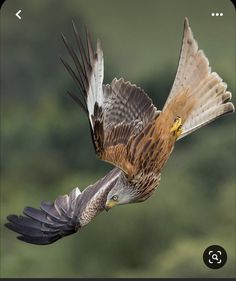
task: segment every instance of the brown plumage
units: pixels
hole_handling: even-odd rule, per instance
[[[24,216],[9,215],[6,226],[21,235],[19,239],[29,243],[40,244],[50,244],[62,237],[76,232],[91,221],[95,216],[105,209],[107,210],[116,205],[141,202],[150,197],[160,183],[161,171],[166,163],[174,147],[176,141],[223,115],[234,111],[234,106],[230,101],[231,93],[226,90],[227,86],[217,73],[212,72],[207,59],[202,50],[198,49],[197,43],[194,38],[187,19],[185,18],[183,40],[180,58],[175,80],[171,91],[162,111],[156,109],[148,95],[139,87],[126,81],[122,78],[118,80],[114,78],[110,84],[103,85],[104,70],[103,53],[99,40],[95,51],[88,31],[86,31],[86,43],[85,45],[74,24],[73,25],[79,56],[63,35],[63,40],[75,66],[76,71],[62,59],[64,65],[80,89],[80,93],[76,94],[68,93],[78,103],[87,114],[96,153],[99,158],[116,166],[113,170],[95,184],[88,187],[81,193],[78,189],[74,189],[69,196],[65,195],[56,199],[54,204],[42,203],[39,210],[27,207],[24,211]]]

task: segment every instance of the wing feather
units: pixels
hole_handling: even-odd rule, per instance
[[[23,212],[25,216],[10,215],[7,217],[8,221],[5,225],[6,227],[15,232],[21,234],[17,238],[27,243],[43,245],[52,243],[65,236],[75,233],[82,227],[87,224],[98,214],[105,209],[104,208],[106,199],[108,193],[114,185],[121,172],[119,169],[115,168],[104,177],[94,184],[89,186],[81,193],[77,187],[73,189],[69,195],[60,196],[53,202],[55,203],[42,202],[39,210],[31,207],[26,207]]]
[[[75,50],[71,47],[64,35],[63,40],[70,55],[75,65],[76,71],[62,59],[62,61],[69,73],[77,84],[82,95],[69,94],[85,111],[88,115],[89,120],[96,152],[99,158],[115,165],[127,173],[126,167],[130,166],[127,157],[127,149],[126,145],[131,137],[137,134],[150,122],[156,117],[159,113],[146,93],[139,87],[129,82],[125,82],[123,78],[117,80],[116,78],[112,80],[111,84],[103,85],[104,71],[104,64],[102,47],[98,39],[95,52],[94,50],[90,34],[86,29],[86,47],[85,45],[73,22],[73,28],[79,52],[79,57]],[[121,157],[115,157],[119,153]]]

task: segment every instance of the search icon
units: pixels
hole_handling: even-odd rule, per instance
[[[217,254],[213,254],[212,257],[213,260],[217,260],[218,262],[218,255]]]
[[[218,269],[224,266],[227,260],[227,254],[224,248],[218,245],[212,245],[208,247],[207,247],[204,252],[203,255],[203,261],[207,267],[211,268],[212,269]]]

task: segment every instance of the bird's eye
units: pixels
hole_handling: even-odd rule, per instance
[[[119,200],[118,199],[118,197],[119,196],[116,195],[112,196],[112,200],[115,201]]]

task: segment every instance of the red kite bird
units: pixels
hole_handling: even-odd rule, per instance
[[[194,38],[187,19],[185,18],[182,48],[177,72],[173,86],[162,111],[156,109],[148,95],[139,87],[123,79],[114,78],[110,84],[103,85],[104,69],[103,52],[99,40],[94,50],[88,31],[86,31],[86,42],[84,42],[73,23],[73,28],[78,48],[79,56],[69,44],[66,38],[62,35],[66,47],[73,60],[75,66],[74,70],[62,59],[64,65],[81,90],[78,95],[70,94],[73,99],[81,106],[87,115],[90,125],[96,154],[102,160],[112,163],[116,167],[104,177],[94,184],[89,186],[81,192],[78,188],[73,189],[69,195],[60,196],[52,203],[42,202],[39,209],[26,207],[23,212],[25,216],[9,215],[6,227],[20,234],[19,239],[26,242],[36,244],[50,244],[63,237],[76,232],[91,221],[96,215],[117,205],[140,202],[146,200],[153,194],[160,182],[161,171],[168,159],[174,147],[175,142],[219,117],[234,111],[234,106],[230,101],[231,93],[226,90],[227,86],[217,73],[211,71],[208,60],[198,45]]]

